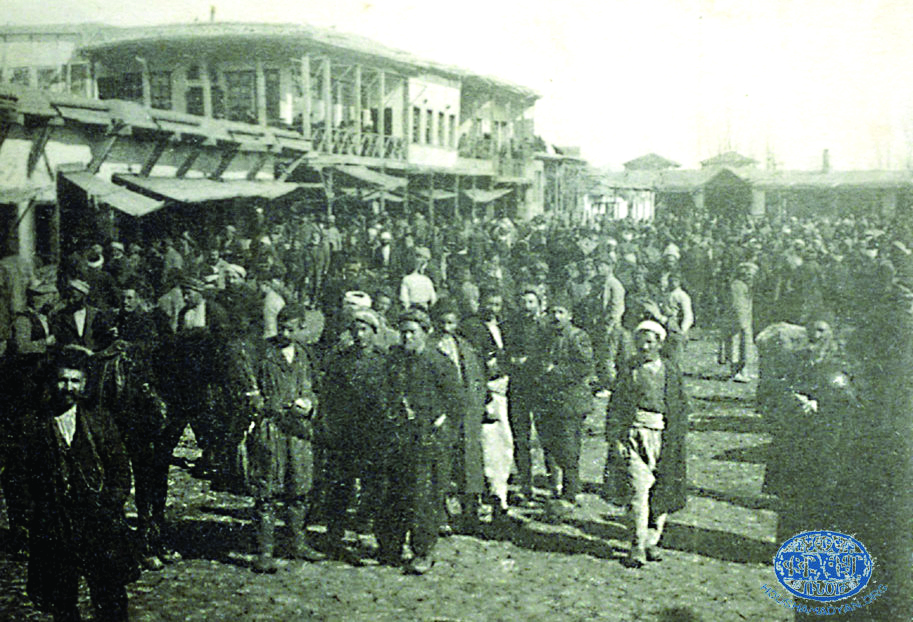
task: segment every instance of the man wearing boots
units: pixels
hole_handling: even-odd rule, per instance
[[[262,406],[258,408],[247,439],[252,491],[256,501],[258,555],[253,568],[256,572],[275,573],[277,568],[274,558],[274,528],[278,506],[282,502],[286,511],[286,524],[290,534],[289,557],[316,562],[324,557],[307,543],[305,531],[306,506],[313,479],[313,454],[311,444],[311,417],[316,405],[316,397],[312,389],[311,370],[306,353],[297,346],[291,336],[299,329],[304,310],[294,304],[287,304],[279,313],[279,334],[268,339],[260,361],[257,377]]]

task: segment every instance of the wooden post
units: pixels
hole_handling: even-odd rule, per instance
[[[142,88],[142,105],[148,108],[151,107],[151,82],[149,69],[146,61],[141,61],[140,63],[142,68],[141,72]]]
[[[267,126],[266,93],[266,83],[264,70],[262,60],[257,59],[255,64],[256,100],[258,124],[262,126]]]
[[[335,192],[333,180],[334,180],[334,172],[332,168],[329,168],[327,175],[327,215],[333,215],[333,207],[335,196]]]
[[[378,157],[385,158],[386,154],[385,100],[385,94],[386,88],[385,77],[385,72],[382,68],[379,72],[379,88],[378,119],[378,125],[377,132],[380,136],[379,140],[380,150]]]
[[[362,105],[362,65],[356,64],[354,69],[355,91],[355,112],[356,120],[355,127],[356,155],[362,155],[361,151],[362,137],[363,112]]]
[[[324,137],[325,153],[332,153],[331,145],[333,137],[333,120],[331,82],[331,71],[330,60],[327,56],[323,63],[322,82],[322,92],[324,112]]]
[[[434,192],[435,188],[434,179],[434,175],[433,171],[430,175],[429,205],[428,206],[429,210],[428,219],[431,230],[434,231],[435,220],[434,215]]]
[[[460,179],[459,175],[455,175],[455,189],[454,206],[454,210],[453,214],[455,222],[458,222],[460,219],[459,200],[460,202]]]
[[[201,74],[200,78],[202,83],[202,95],[204,116],[211,119],[213,115],[212,88],[208,61],[203,60],[200,64],[200,70]]]
[[[310,58],[309,55],[304,55],[301,60],[301,84],[303,100],[302,101],[302,125],[301,129],[304,139],[311,139],[312,135],[311,123],[312,107],[312,103]]]

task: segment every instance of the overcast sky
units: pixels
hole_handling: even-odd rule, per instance
[[[153,0],[140,2],[97,0],[0,0],[1,21],[12,24],[96,21],[116,25],[145,25],[209,20],[210,6],[216,6],[216,21],[304,22],[363,35],[419,55],[531,86],[543,95],[536,108],[537,132],[557,145],[579,145],[593,165],[620,167],[622,162],[653,151],[689,167],[724,150],[734,149],[763,163],[771,153],[781,168],[817,168],[824,148],[829,148],[834,169],[913,167],[913,2],[906,0],[462,0],[453,3],[430,0]]]

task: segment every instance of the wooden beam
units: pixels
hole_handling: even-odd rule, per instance
[[[102,165],[109,155],[118,139],[118,128],[112,127],[107,133],[101,143],[93,152],[93,156],[87,168],[88,171],[95,175],[99,171]]]
[[[169,138],[162,138],[156,142],[150,154],[144,163],[139,174],[143,177],[148,177],[155,165],[163,154],[169,143]]]
[[[12,123],[6,120],[2,120],[0,123],[0,149],[5,141],[5,140],[9,133]]]
[[[255,180],[257,175],[270,159],[270,155],[265,152],[259,153],[257,158],[253,165],[246,175],[246,180]]]
[[[238,152],[238,148],[231,148],[223,150],[219,163],[213,171],[212,171],[208,177],[212,180],[219,180],[223,174],[228,168],[235,156]]]
[[[279,181],[286,181],[298,168],[307,158],[308,154],[303,152],[299,157],[294,160],[283,172],[279,177]]]
[[[31,133],[31,145],[27,162],[27,176],[31,177],[38,162],[44,151],[51,134],[52,129],[50,125],[45,124]]]
[[[212,86],[210,77],[209,64],[207,60],[200,61],[200,78],[202,85],[203,112],[205,117],[210,118],[213,116]]]
[[[302,124],[301,132],[304,138],[310,140],[312,136],[311,120],[312,112],[312,102],[311,67],[309,55],[304,55],[301,59],[301,80],[303,101]]]
[[[265,74],[262,60],[257,59],[255,66],[256,98],[257,114],[259,126],[267,126],[267,115],[266,85]]]
[[[194,146],[176,171],[175,177],[180,179],[185,177],[203,150],[199,147]]]
[[[324,151],[327,153],[332,153],[333,133],[333,121],[334,113],[332,107],[332,97],[331,68],[330,59],[326,58],[323,62],[322,75],[322,93],[324,112],[324,133],[325,137],[324,142],[325,147]]]
[[[361,155],[361,145],[363,116],[362,103],[362,68],[361,64],[356,64],[354,77],[355,81],[355,109],[356,121],[355,128],[356,144],[358,147],[358,155]]]

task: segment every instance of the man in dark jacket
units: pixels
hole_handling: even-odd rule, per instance
[[[50,400],[36,414],[30,427],[28,452],[31,496],[33,504],[30,528],[30,546],[27,592],[40,609],[50,612],[57,621],[79,620],[77,600],[80,575],[86,576],[97,620],[127,620],[127,595],[125,585],[139,576],[124,515],[124,504],[130,491],[130,473],[127,455],[113,422],[105,411],[87,408],[82,398],[85,388],[88,354],[85,349],[71,346],[61,352],[49,381]]]
[[[591,382],[594,371],[593,351],[590,339],[586,332],[572,324],[571,303],[565,295],[555,295],[550,310],[552,328],[540,365],[542,393],[544,400],[541,416],[536,422],[542,443],[553,496],[560,500],[551,508],[559,514],[569,511],[576,502],[576,495],[580,492],[579,467],[583,423],[587,413],[592,409],[593,401]]]
[[[674,363],[660,356],[661,347],[667,333],[659,322],[647,320],[635,327],[635,357],[622,369],[610,401],[606,429],[607,440],[617,447],[619,469],[624,469],[625,495],[630,505],[630,517],[633,523],[632,544],[627,564],[635,568],[643,566],[648,561],[660,561],[658,548],[668,513],[685,507],[687,486],[686,473],[685,435],[687,430],[686,402],[682,387],[681,375]]]
[[[431,326],[428,315],[420,309],[411,309],[400,316],[401,345],[391,348],[388,361],[389,383],[385,428],[380,437],[384,494],[375,523],[375,533],[379,546],[378,556],[382,563],[400,565],[402,549],[408,533],[414,556],[405,567],[406,573],[423,574],[432,566],[431,554],[437,539],[442,505],[441,490],[444,478],[439,432],[447,419],[447,413],[455,412],[454,398],[459,392],[459,383],[453,366],[446,357],[427,343]]]
[[[313,454],[311,445],[312,431],[311,417],[318,401],[312,389],[311,367],[306,354],[291,338],[299,328],[304,309],[289,303],[279,313],[280,334],[269,339],[260,360],[257,378],[262,403],[248,438],[252,492],[256,500],[258,527],[258,556],[253,569],[258,572],[273,573],[278,570],[273,557],[275,516],[278,503],[284,503],[287,515],[286,524],[292,536],[289,557],[314,561],[324,558],[306,542],[305,525],[308,498],[313,482]]]
[[[379,492],[375,481],[377,466],[375,444],[384,414],[384,401],[386,397],[386,363],[384,353],[376,341],[381,324],[376,312],[368,308],[359,308],[352,311],[351,331],[353,343],[331,353],[328,357],[323,383],[320,420],[317,427],[318,441],[324,451],[327,475],[326,497],[327,531],[331,554],[344,561],[360,563],[342,542],[346,526],[346,513],[354,498],[356,480],[360,478],[362,499],[374,511]]]

